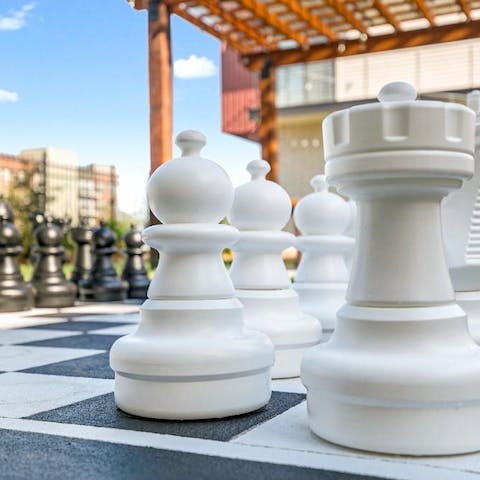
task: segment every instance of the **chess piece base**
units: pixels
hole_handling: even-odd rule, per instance
[[[35,307],[40,308],[61,308],[73,306],[77,296],[77,287],[72,282],[64,282],[66,283],[39,286],[35,284]]]
[[[147,297],[147,293],[150,283],[148,278],[143,279],[141,278],[137,280],[129,281],[125,279],[129,285],[127,297],[133,299],[141,299],[145,300]]]
[[[306,387],[310,428],[318,435],[331,442],[358,449],[393,454],[418,455],[440,455],[466,453],[480,449],[480,439],[477,426],[480,419],[480,350],[468,333],[466,316],[459,306],[453,303],[441,306],[417,308],[375,308],[346,305],[338,312],[337,326],[331,340],[306,352],[302,364],[302,380]]]
[[[7,286],[0,283],[0,312],[5,312],[3,313],[29,310],[33,307],[34,299],[33,294],[33,290],[30,284],[26,283],[15,286],[11,285]]]
[[[281,289],[279,290],[236,290],[236,296],[244,306],[244,321],[247,328],[262,332],[269,337],[275,348],[275,363],[272,369],[272,378],[283,378],[298,377],[300,373],[300,365],[302,356],[305,350],[319,343],[322,338],[322,327],[319,321],[313,317],[305,314],[300,310],[298,297],[294,289]]]
[[[345,303],[345,296],[347,287],[346,283],[298,283],[292,284],[299,297],[300,305],[302,311],[317,318],[321,323],[324,334],[331,334],[335,328],[336,316],[337,312]]]
[[[480,343],[480,291],[456,291],[456,301],[465,312],[467,315],[470,334],[477,343]]]
[[[128,298],[133,299],[146,299],[147,297],[148,285],[147,285],[143,287],[130,287],[128,291]]]
[[[270,371],[274,358],[272,345],[265,336],[257,332],[244,330],[242,322],[242,308],[239,301],[233,298],[221,300],[148,300],[141,306],[141,321],[137,331],[118,340],[111,349],[110,362],[115,372],[115,396],[118,407],[131,414],[152,418],[185,420],[192,419],[218,418],[245,413],[261,408],[268,403],[271,394]]]
[[[92,300],[101,302],[120,301],[125,300],[126,298],[127,285],[123,282],[117,281],[119,282],[111,283],[104,285],[94,284],[91,290]]]

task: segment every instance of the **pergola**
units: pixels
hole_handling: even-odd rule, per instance
[[[480,37],[480,0],[231,0],[129,0],[138,9],[148,9],[149,29],[149,65],[151,122],[151,171],[171,157],[172,119],[172,70],[170,36],[170,15],[175,14],[216,37],[240,54],[246,67],[260,73],[260,110],[259,137],[262,148],[262,157],[270,162],[272,169],[269,177],[276,180],[278,169],[278,147],[275,98],[275,69],[279,66],[334,58]]]

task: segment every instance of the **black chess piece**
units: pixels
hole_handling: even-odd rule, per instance
[[[38,245],[36,256],[36,263],[32,280],[35,290],[35,306],[49,308],[58,308],[72,306],[76,297],[77,289],[75,284],[66,280],[62,267],[62,261],[64,254],[64,249],[62,245],[63,236],[61,228],[55,223],[51,217],[47,216],[44,222],[35,229],[34,234]]]
[[[58,217],[53,219],[54,223],[58,225],[61,229],[63,238],[65,238],[71,229],[71,226],[72,220],[66,213],[63,217]],[[62,264],[64,264],[68,263],[70,259],[69,258],[67,253],[65,249],[64,248],[64,253],[62,259]]]
[[[107,225],[105,221],[100,221],[100,228],[96,229],[93,235],[93,239],[95,247],[94,252],[95,257],[94,262],[91,281],[88,286],[91,288],[94,300],[107,302],[125,300],[128,284],[118,278],[113,263],[112,256],[116,251],[115,245],[116,238],[114,233]]]
[[[0,194],[0,217],[1,217],[12,224],[14,220],[14,216],[13,211],[11,207],[7,201],[4,198],[3,194]]]
[[[8,204],[1,199],[0,202],[0,312],[10,312],[28,310],[33,307],[34,295],[32,285],[24,281],[24,279],[21,273],[17,257],[21,253],[22,249],[20,234],[13,223],[13,214]]]
[[[143,258],[144,248],[144,244],[142,240],[141,231],[133,223],[130,230],[124,237],[126,247],[125,250],[127,257],[122,274],[122,279],[128,283],[128,298],[142,299],[146,299],[148,287],[150,282],[148,278]]]
[[[85,300],[91,298],[91,295],[89,291],[88,284],[91,279],[93,260],[92,250],[93,246],[93,229],[90,228],[86,219],[82,219],[81,224],[71,230],[71,234],[74,241],[77,245],[74,268],[70,280],[77,285],[80,298]]]
[[[45,219],[45,214],[39,211],[30,214],[29,219],[32,224],[32,231],[34,232],[38,227],[44,223]],[[32,264],[35,265],[37,261],[38,257],[38,245],[33,244],[30,250],[29,258]]]

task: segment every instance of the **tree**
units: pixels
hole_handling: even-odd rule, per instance
[[[16,172],[13,177],[11,185],[6,193],[5,198],[12,208],[15,218],[15,223],[20,233],[24,250],[20,260],[24,261],[29,258],[32,246],[34,242],[33,227],[33,219],[35,215],[42,211],[42,207],[45,203],[43,184],[40,166],[39,164],[25,161],[24,169]]]

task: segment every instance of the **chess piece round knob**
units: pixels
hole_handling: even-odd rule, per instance
[[[0,212],[0,247],[4,247],[19,246],[21,243],[20,235],[18,231],[15,227],[10,221],[7,217],[3,216],[3,213]]]
[[[36,237],[38,242],[39,246],[44,247],[55,247],[60,245],[62,241],[63,237],[62,231],[60,227],[53,222],[53,217],[47,216],[44,222],[37,229]]]
[[[113,246],[115,242],[115,237],[113,231],[107,226],[106,222],[102,220],[100,223],[100,228],[96,229],[93,236],[95,244],[97,248],[107,248]]]
[[[5,200],[2,194],[0,194],[0,217],[5,218],[8,222],[13,222],[14,218],[13,210],[12,209],[10,205]]]
[[[410,84],[406,82],[398,81],[396,82],[392,82],[387,84],[382,87],[377,96],[378,100],[383,103],[388,102],[394,102],[413,101],[416,99],[417,95],[416,89]]]
[[[274,182],[266,180],[265,176],[270,170],[270,165],[264,160],[253,160],[247,166],[247,170],[251,175],[252,181],[246,183],[236,188],[233,205],[229,217],[229,222],[240,230],[280,230],[285,226],[289,219],[291,214],[291,201],[289,195],[281,186]]]
[[[207,144],[206,138],[202,132],[191,130],[187,130],[182,132],[176,137],[175,144],[178,146],[182,153],[182,156],[199,156],[201,149]]]
[[[324,175],[316,175],[310,182],[314,192],[301,199],[295,208],[293,216],[295,224],[302,234],[307,235],[317,235],[340,234],[344,232],[349,226],[351,219],[351,209],[347,202],[337,195],[328,191],[328,186]]]
[[[202,133],[188,130],[179,134],[176,139],[176,144],[182,151],[182,156],[171,160],[158,167],[150,178],[147,185],[147,196],[150,207],[155,216],[163,223],[171,224],[182,223],[218,223],[225,217],[231,206],[233,199],[233,190],[227,173],[217,164],[200,156],[200,150],[207,143]]]
[[[131,224],[130,229],[125,235],[124,240],[127,248],[134,249],[142,248],[143,244],[144,245],[141,232],[135,224]]]

